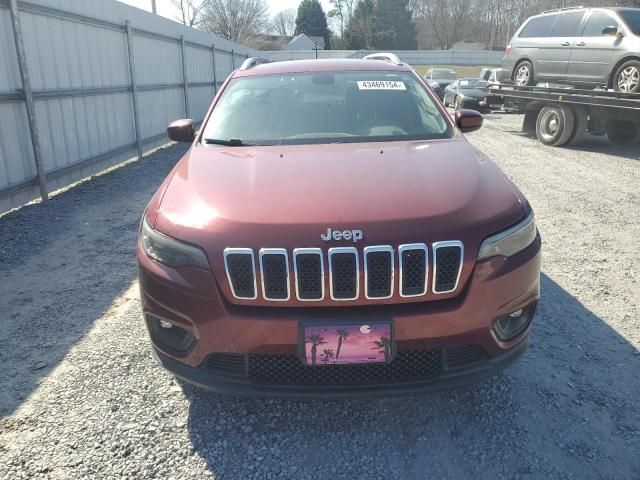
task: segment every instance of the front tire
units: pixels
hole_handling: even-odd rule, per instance
[[[566,105],[550,105],[545,107],[539,112],[536,123],[536,135],[540,142],[548,146],[554,146],[558,147],[567,144],[571,138],[574,132],[575,122],[575,115],[572,109]]]
[[[621,65],[615,72],[613,80],[613,86],[616,91],[628,93],[640,93],[640,61],[636,60],[631,60]]]
[[[522,87],[534,85],[534,75],[533,66],[531,62],[525,60],[516,65],[512,75],[512,78],[514,85]]]

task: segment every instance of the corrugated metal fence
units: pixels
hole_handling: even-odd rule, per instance
[[[469,50],[419,50],[417,51],[390,51],[395,54],[403,61],[413,65],[439,65],[500,66],[505,53],[497,51]],[[261,52],[262,56],[276,61],[312,59],[316,57],[320,59],[337,58],[361,58],[374,51],[359,50],[307,50],[284,50],[278,51]]]
[[[165,126],[172,120],[184,117],[202,119],[218,85],[248,56],[255,55],[255,51],[112,0],[0,0],[0,213],[38,197],[41,192],[36,159],[40,157],[44,172],[41,176],[45,194],[166,142]],[[33,106],[33,119],[37,126],[37,142],[32,142],[28,104]],[[22,77],[18,58],[22,49],[29,78]],[[15,40],[22,34],[23,48]],[[11,3],[17,7],[12,17]]]

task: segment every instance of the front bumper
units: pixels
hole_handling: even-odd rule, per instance
[[[525,351],[530,326],[516,338],[507,342],[499,341],[492,328],[497,318],[536,303],[539,299],[540,257],[540,237],[527,249],[508,259],[499,257],[477,263],[469,279],[459,295],[453,298],[405,304],[327,307],[255,307],[232,305],[225,300],[211,273],[197,268],[170,269],[153,262],[139,248],[138,252],[141,298],[145,319],[151,314],[192,332],[194,340],[185,351],[171,351],[151,336],[156,355],[161,364],[181,378],[215,390],[241,394],[305,397],[376,395],[396,393],[407,393],[449,387],[477,381],[492,375],[517,359]],[[409,382],[388,381],[389,376],[372,380],[358,376],[353,384],[329,385],[316,385],[305,380],[295,385],[280,382],[256,381],[249,374],[236,371],[230,377],[207,367],[211,356],[229,354],[249,359],[253,356],[294,358],[298,353],[298,328],[301,321],[327,320],[327,318],[360,321],[382,318],[394,324],[397,352],[443,352],[442,368],[420,382],[415,375]],[[463,350],[469,346],[483,351],[483,357],[467,363],[458,363],[453,369],[446,361],[449,349]]]
[[[407,395],[459,387],[476,383],[491,377],[512,364],[525,353],[528,346],[528,333],[520,337],[518,344],[499,357],[477,362],[465,368],[446,369],[438,377],[420,381],[368,384],[338,385],[280,385],[253,383],[247,379],[216,373],[204,367],[191,367],[166,355],[154,348],[154,355],[159,364],[177,377],[189,383],[220,393],[246,396],[303,399],[380,397],[388,396]],[[305,367],[303,368],[341,368],[340,367]]]

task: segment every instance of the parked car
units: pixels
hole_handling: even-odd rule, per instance
[[[441,100],[443,99],[445,88],[457,79],[457,75],[455,71],[451,69],[434,68],[434,69],[429,69],[424,78],[428,85]]]
[[[478,76],[480,80],[488,81],[489,85],[494,84],[501,83],[502,79],[504,75],[502,68],[482,68]]]
[[[490,110],[494,103],[499,105],[499,99],[494,97],[488,97],[487,94],[488,81],[477,78],[463,78],[457,80],[448,86],[445,90],[443,101],[444,106],[452,106],[457,110],[468,108],[478,110]]]
[[[577,7],[549,11],[530,18],[518,29],[507,48],[503,63],[504,70],[510,74],[514,83],[519,86],[530,86],[540,82],[563,83],[580,86],[597,87],[603,86],[624,92],[640,92],[640,8],[581,8]]]
[[[155,355],[162,365],[184,380],[219,391],[264,396],[316,397],[377,395],[435,389],[478,381],[510,365],[526,350],[530,328],[539,297],[541,244],[530,204],[507,176],[461,134],[481,128],[482,116],[473,110],[460,110],[453,119],[412,68],[389,55],[389,60],[322,60],[264,63],[249,59],[224,83],[197,133],[192,119],[181,120],[168,125],[169,138],[192,144],[150,201],[143,215],[137,248],[142,309]]]

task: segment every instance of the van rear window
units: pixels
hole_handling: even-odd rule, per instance
[[[621,10],[618,12],[632,32],[637,35],[640,35],[640,10]]]
[[[548,15],[542,17],[534,18],[529,21],[522,30],[519,35],[520,38],[546,37],[550,35],[551,30],[558,16],[559,15]]]

